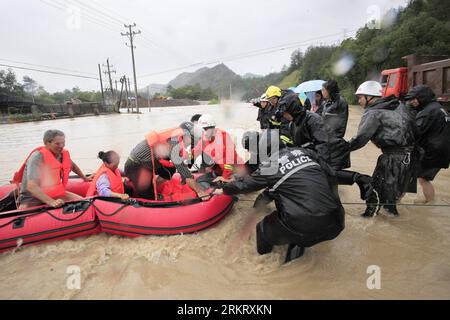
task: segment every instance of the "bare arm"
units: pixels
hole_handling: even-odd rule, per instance
[[[203,197],[209,195],[203,189],[201,185],[192,178],[188,178],[187,177],[186,182],[190,188],[196,192],[199,197]]]
[[[92,179],[92,177],[86,177],[82,171],[77,165],[75,162],[72,162],[72,171],[85,181],[91,181]]]
[[[65,202],[61,199],[56,200],[50,197],[44,193],[40,187],[35,181],[31,180],[27,182],[27,189],[31,194],[34,197],[44,203],[50,206],[54,207],[58,207],[62,206]]]
[[[129,199],[129,195],[124,193],[124,194],[119,193],[111,192],[111,197],[114,197],[119,198],[123,200],[127,200]]]

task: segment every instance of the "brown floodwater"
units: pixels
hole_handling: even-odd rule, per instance
[[[131,239],[103,234],[31,247],[0,255],[0,299],[381,299],[434,299],[450,299],[450,206],[450,172],[446,170],[441,172],[435,181],[437,199],[434,206],[399,206],[400,217],[393,218],[383,214],[373,219],[363,219],[358,214],[364,210],[364,205],[346,204],[346,228],[338,238],[308,249],[303,257],[286,265],[282,265],[286,247],[276,247],[273,253],[263,256],[256,254],[254,232],[249,239],[237,240],[252,212],[251,206],[256,194],[243,196],[229,216],[213,227],[197,234],[166,237],[146,237]],[[0,182],[5,185],[32,148],[41,144],[42,134],[46,129],[57,128],[66,132],[67,147],[76,163],[86,172],[93,172],[99,164],[96,155],[98,151],[113,149],[121,153],[123,162],[132,147],[142,139],[147,131],[174,126],[196,113],[210,113],[216,116],[219,127],[242,133],[242,129],[257,128],[256,109],[246,104],[232,104],[223,106],[204,106],[157,109],[139,115],[125,114],[7,125],[0,126]],[[370,174],[375,166],[378,150],[370,144],[352,155],[353,170]],[[358,187],[340,187],[341,200],[346,203],[360,203]],[[68,289],[68,266],[78,266],[81,273],[80,289]],[[379,266],[381,289],[368,289],[368,266]],[[352,107],[347,135],[351,137],[356,132],[361,114],[360,107]],[[402,200],[402,204],[411,204],[423,195],[408,195]],[[256,215],[261,218],[268,212],[261,212]]]

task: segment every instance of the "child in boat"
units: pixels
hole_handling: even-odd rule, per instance
[[[100,151],[97,158],[102,159],[103,163],[96,173],[92,182],[91,183],[87,193],[88,197],[92,196],[111,197],[117,197],[123,200],[129,199],[129,195],[125,193],[124,186],[121,173],[118,167],[120,160],[120,156],[114,151],[110,151],[106,152]]]

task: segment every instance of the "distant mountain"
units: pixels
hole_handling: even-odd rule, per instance
[[[167,89],[167,85],[161,84],[149,84],[149,85],[143,88],[138,90],[138,93],[145,98],[148,98],[148,94],[150,94],[150,96],[152,96],[156,93],[158,93],[165,94]]]
[[[259,97],[270,85],[277,85],[287,76],[286,72],[276,72],[263,76],[250,73],[240,76],[223,64],[219,64],[211,68],[204,67],[193,72],[188,72],[182,73],[166,85],[156,84],[151,84],[144,88],[139,90],[140,96],[147,98],[148,87],[150,90],[150,97],[157,93],[166,94],[169,85],[175,88],[179,88],[187,86],[192,86],[199,84],[202,89],[206,89],[211,88],[213,92],[221,98],[229,99],[230,90],[233,95],[232,99],[243,100],[247,100],[251,98]]]
[[[205,67],[191,73],[186,72],[181,74],[167,84],[175,88],[186,87],[184,86],[199,84],[202,89],[210,88],[216,91],[222,90],[230,85],[234,81],[241,77],[235,73],[224,64],[220,64],[211,68]]]
[[[261,78],[264,76],[251,73],[247,73],[242,76],[243,79],[254,78]]]

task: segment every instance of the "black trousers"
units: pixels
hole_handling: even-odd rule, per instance
[[[257,238],[261,237],[264,242],[271,245],[279,245],[294,244],[303,247],[310,247],[321,242],[333,239],[344,229],[336,223],[336,226],[331,229],[321,231],[320,233],[303,234],[295,233],[295,231],[288,227],[280,220],[278,211],[274,211],[257,224],[256,232]]]

